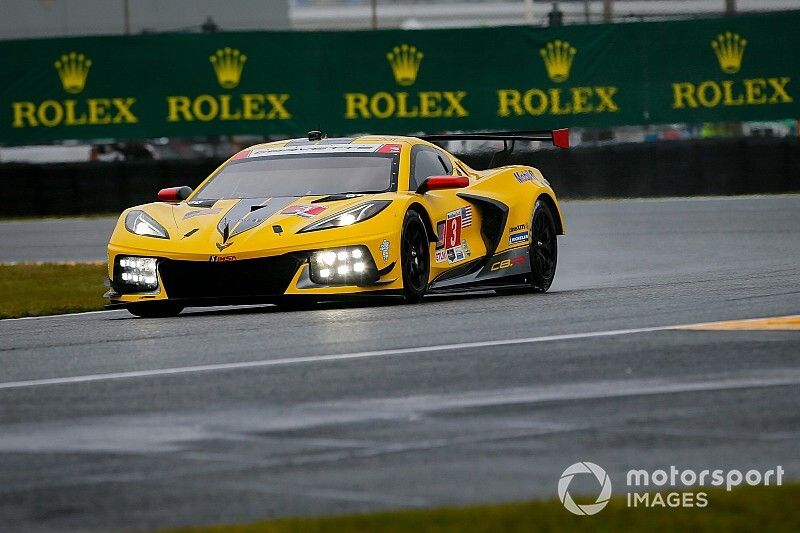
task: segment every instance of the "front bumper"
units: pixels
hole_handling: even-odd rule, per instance
[[[378,271],[377,281],[368,285],[326,285],[313,282],[310,275],[309,259],[314,250],[286,253],[279,255],[241,259],[218,260],[218,256],[204,256],[205,260],[181,257],[158,257],[157,267],[158,289],[146,292],[137,292],[115,278],[114,266],[118,256],[136,256],[153,257],[153,253],[109,245],[109,256],[111,290],[107,294],[110,306],[117,306],[148,301],[168,301],[182,302],[188,305],[216,305],[266,302],[273,301],[285,295],[314,297],[392,292],[403,288],[398,259],[385,251],[397,251],[398,247],[387,235],[354,245],[365,245],[372,257]],[[335,247],[348,246],[337,243]]]

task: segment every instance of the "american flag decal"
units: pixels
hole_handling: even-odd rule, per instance
[[[466,227],[471,226],[472,222],[472,208],[469,206],[461,208],[462,223],[462,227]]]
[[[319,206],[297,205],[293,205],[295,206],[290,206],[281,211],[281,214],[291,214],[299,216],[305,218],[311,218],[321,213],[326,210],[326,206]]]

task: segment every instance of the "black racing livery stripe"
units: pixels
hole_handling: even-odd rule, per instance
[[[273,215],[301,197],[280,197],[278,198],[263,198],[241,199],[225,214],[218,224],[217,229],[223,238],[227,235],[226,240],[258,226]]]

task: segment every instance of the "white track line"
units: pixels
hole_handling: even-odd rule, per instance
[[[100,310],[84,312],[69,313],[50,315],[36,316],[22,317],[16,318],[0,319],[0,325],[4,322],[31,320],[35,320],[70,317],[77,317],[96,314],[109,313],[120,310],[113,309],[108,310]]]
[[[0,383],[0,390],[14,389],[53,385],[75,384],[100,381],[130,379],[204,372],[232,370],[322,362],[373,358],[456,350],[539,343],[567,340],[575,340],[671,330],[676,326],[662,326],[643,328],[614,330],[511,339],[449,344],[359,352],[273,359],[228,363],[224,363],[146,370],[29,380]]]

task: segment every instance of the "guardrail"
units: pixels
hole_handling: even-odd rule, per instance
[[[561,198],[692,196],[699,195],[727,195],[796,192],[800,191],[800,138],[736,138],[611,145],[570,149],[515,153],[508,159],[501,161],[496,158],[494,164],[523,164],[538,167],[550,182]],[[466,163],[477,168],[485,168],[492,156],[491,152],[477,155],[458,154]]]
[[[800,192],[800,138],[742,138],[613,145],[514,153],[508,160],[495,159],[495,164],[525,164],[539,167],[561,198],[690,196]],[[43,216],[74,215],[118,212],[130,206],[155,201],[159,188],[176,185],[197,186],[220,162],[215,160],[173,160],[163,161],[102,162],[58,164],[0,164],[0,216]],[[476,168],[486,167],[492,157],[491,153],[461,155],[465,162]]]

